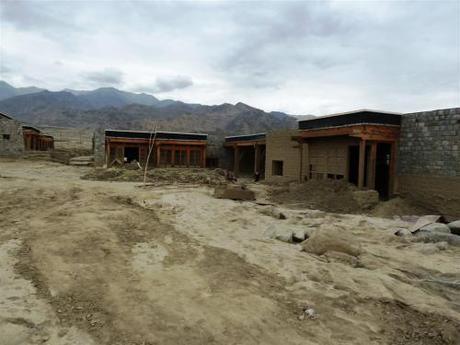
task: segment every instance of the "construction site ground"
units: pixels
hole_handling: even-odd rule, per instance
[[[245,202],[213,198],[213,187],[208,184],[179,183],[144,186],[141,182],[97,181],[80,178],[93,172],[92,168],[68,166],[53,162],[0,159],[0,345],[33,344],[72,345],[178,344],[319,344],[459,344],[460,314],[460,248],[452,246],[438,250],[427,251],[424,244],[393,235],[396,229],[409,229],[412,224],[410,218],[382,218],[356,214],[341,214],[275,204],[266,184],[248,184],[256,192],[257,200]],[[342,231],[361,251],[358,262],[351,263],[336,255],[317,255],[301,251],[299,245],[267,238],[266,230],[275,227],[326,231],[333,229]],[[284,217],[278,217],[266,211],[268,207],[277,207]]]

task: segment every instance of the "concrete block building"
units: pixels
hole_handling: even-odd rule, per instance
[[[367,110],[362,110],[326,116],[299,122],[299,128],[295,130],[275,131],[266,135],[265,178],[304,181],[312,179],[343,179],[363,188],[376,189],[383,199],[396,195],[401,195],[436,213],[442,214],[448,218],[460,218],[460,108],[453,108],[404,114]]]

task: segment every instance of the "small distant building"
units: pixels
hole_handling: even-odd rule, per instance
[[[228,153],[230,164],[230,169],[234,172],[235,176],[248,175],[252,176],[258,171],[263,178],[265,171],[265,161],[266,139],[266,133],[256,133],[256,134],[229,136],[224,138],[224,146]]]
[[[48,135],[42,134],[40,130],[34,127],[27,125],[23,125],[22,128],[23,129],[24,145],[25,150],[38,151],[45,151],[54,149],[54,140],[52,136]]]
[[[22,125],[19,121],[15,120],[6,114],[0,113],[0,155],[5,156],[18,156],[23,154],[24,150],[24,142]]]
[[[54,147],[54,140],[52,136],[42,134],[41,131],[34,127],[28,125],[24,125],[20,122],[5,114],[0,113],[0,155],[5,156],[20,156],[26,151],[43,151],[52,150]]]
[[[206,167],[206,160],[207,134],[173,132],[159,131],[155,133],[147,131],[119,130],[104,130],[101,134],[100,130],[95,133],[94,143],[95,159],[96,165],[105,165],[109,167],[116,165],[121,165],[135,161],[139,162],[143,167],[146,163],[150,150],[149,166],[164,167]]]

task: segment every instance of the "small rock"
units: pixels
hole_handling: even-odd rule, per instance
[[[296,242],[301,242],[305,240],[306,238],[306,236],[305,231],[301,230],[297,230],[293,232],[292,237],[293,241]]]
[[[401,228],[397,230],[394,234],[397,236],[403,237],[406,236],[412,235],[412,234],[409,230],[404,228]]]
[[[448,248],[448,243],[444,241],[436,243],[437,248],[440,250],[447,250]]]
[[[438,232],[434,232],[428,231],[420,230],[415,233],[415,238],[419,241],[421,241],[427,243],[446,242],[450,245],[455,246],[459,246],[460,248],[460,236],[454,235],[454,234]]]
[[[450,234],[451,232],[448,226],[444,224],[440,223],[432,223],[421,228],[420,230],[423,231],[427,231],[441,233],[445,233]]]
[[[460,235],[460,220],[456,220],[458,221],[454,221],[446,225],[449,227],[449,228],[452,234],[459,235]]]
[[[287,229],[279,228],[275,225],[271,225],[270,227],[266,229],[264,233],[264,237],[268,238],[275,239],[285,242],[291,243],[292,241],[293,234],[291,230]]]

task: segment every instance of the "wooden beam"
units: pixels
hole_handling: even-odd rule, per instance
[[[303,143],[301,142],[299,142],[299,160],[300,164],[299,169],[299,182],[301,183],[303,179],[303,172],[302,174],[303,166]]]
[[[266,142],[264,138],[263,140],[256,140],[248,141],[250,140],[242,141],[238,141],[224,142],[224,147],[244,146],[252,146],[257,144],[258,145],[265,145]]]
[[[156,153],[156,166],[159,167],[160,165],[160,161],[161,153],[160,146],[161,145],[157,144],[156,151],[157,155]]]
[[[206,147],[203,147],[201,148],[202,152],[202,167],[205,168],[206,168]]]
[[[359,162],[358,181],[358,186],[360,189],[364,188],[364,184],[365,164],[365,154],[366,142],[365,140],[361,140],[359,144]]]

